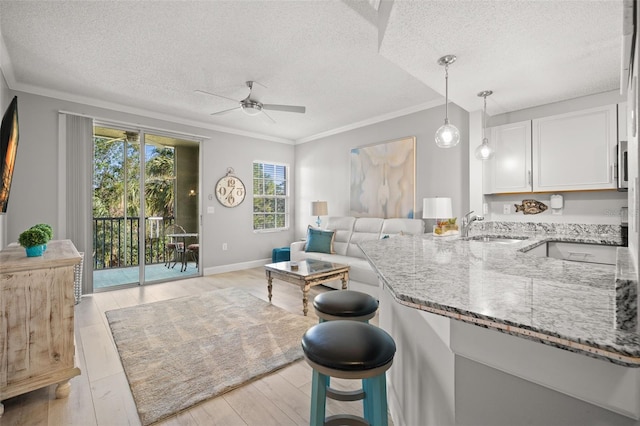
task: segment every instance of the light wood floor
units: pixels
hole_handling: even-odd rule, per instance
[[[208,291],[230,287],[242,288],[267,301],[266,281],[263,268],[255,268],[247,270],[101,293],[83,297],[75,312],[76,362],[83,374],[71,380],[72,388],[69,398],[56,400],[54,395],[55,385],[4,401],[5,413],[0,419],[1,426],[28,425],[56,426],[69,425],[87,426],[96,425],[140,425],[135,405],[105,315],[105,311],[146,303],[202,293]],[[182,412],[158,424],[163,425],[309,425],[311,381],[311,368],[302,360],[272,374]],[[272,303],[293,313],[302,314],[302,294],[297,286],[274,279]],[[341,402],[329,400],[326,415],[342,413],[362,415],[361,402]],[[342,389],[355,389],[359,387],[359,381],[332,380],[332,386]],[[330,290],[322,286],[312,287],[311,296]],[[307,315],[315,317],[312,307]],[[377,325],[377,316],[371,322]]]

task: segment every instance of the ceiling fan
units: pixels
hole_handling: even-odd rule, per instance
[[[261,113],[275,124],[275,120],[267,114],[265,110],[269,110],[299,113],[305,113],[306,109],[304,106],[283,105],[271,104],[264,104],[256,100],[251,98],[254,83],[260,85],[266,88],[266,86],[254,81],[246,81],[246,84],[249,89],[249,93],[246,98],[239,101],[235,99],[201,90],[195,90],[195,92],[218,97],[239,103],[240,106],[212,113],[211,115],[218,115],[227,113],[239,109],[248,115],[254,116]]]

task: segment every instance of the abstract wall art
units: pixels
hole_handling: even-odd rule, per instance
[[[416,165],[415,157],[416,138],[412,136],[396,140],[364,146],[352,149],[350,155],[351,174],[350,179],[350,215],[358,217],[406,218],[413,218],[415,210],[415,187]]]

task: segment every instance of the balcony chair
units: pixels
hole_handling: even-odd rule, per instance
[[[199,262],[199,243],[188,244],[186,251],[187,254],[190,254],[191,258],[192,258],[196,265],[196,269],[198,268]]]
[[[178,260],[178,256],[183,257],[185,251],[184,242],[175,237],[165,237],[165,264],[166,268],[174,267]],[[186,233],[185,229],[181,226],[176,224],[166,226],[164,235],[182,233]],[[173,260],[173,266],[170,265]],[[168,238],[168,242],[166,239]]]

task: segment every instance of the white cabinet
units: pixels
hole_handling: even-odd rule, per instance
[[[490,143],[495,153],[493,158],[485,162],[484,193],[505,193],[528,192],[532,191],[531,180],[531,121],[524,121],[489,128]]]
[[[490,143],[495,151],[494,157],[484,163],[484,194],[568,191],[604,189],[615,189],[617,184],[615,180],[616,148],[618,133],[618,117],[616,104],[601,107],[504,125],[490,128]]]
[[[627,103],[625,102],[617,105],[618,123],[618,141],[627,141]]]
[[[533,160],[533,192],[572,190],[613,189],[617,187],[614,177],[616,158],[617,128],[617,116],[616,105],[607,106],[532,120],[533,132],[532,156]]]

